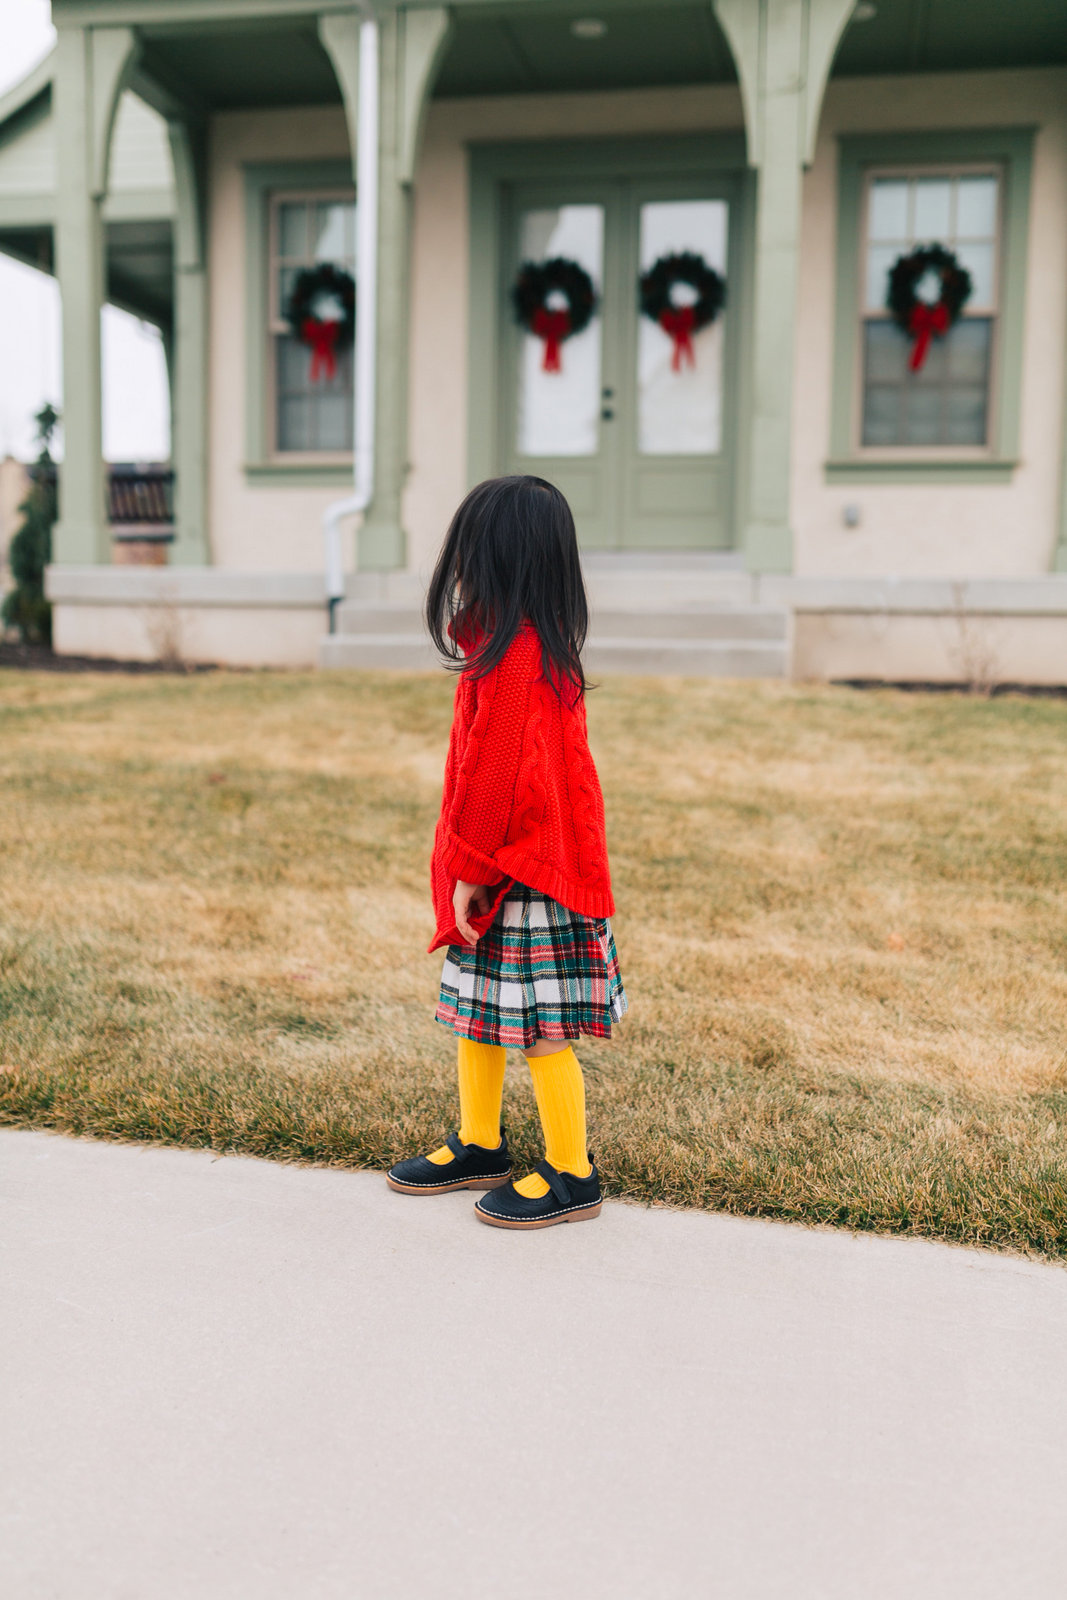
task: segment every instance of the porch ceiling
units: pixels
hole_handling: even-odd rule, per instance
[[[165,329],[171,325],[173,310],[173,251],[171,221],[166,218],[107,222],[105,233],[106,243],[107,297],[110,302]],[[54,229],[49,225],[0,228],[0,252],[50,274],[54,273]]]
[[[1067,63],[1067,4],[1062,0],[930,0],[877,0],[876,14],[868,21],[854,22],[846,29],[832,71],[832,77],[1059,65]]]
[[[145,44],[140,69],[183,98],[208,110],[254,109],[341,102],[340,90],[330,60],[319,41],[314,16],[282,20],[262,19],[242,27],[234,24],[198,22],[195,27],[146,26],[139,29]]]
[[[481,5],[457,9],[453,34],[433,92],[438,98],[540,91],[592,90],[737,81],[730,49],[708,5],[682,0],[656,0],[656,4],[612,5],[599,11],[595,0],[537,0],[536,4]],[[571,32],[571,23],[580,18],[601,18],[607,28],[601,37],[583,38]]]
[[[112,303],[127,307],[162,327],[167,327],[172,320],[173,297],[173,258],[172,229],[169,220],[146,219],[141,221],[109,222],[106,227],[107,267],[107,295]]]

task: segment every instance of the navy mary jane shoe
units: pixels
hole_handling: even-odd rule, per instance
[[[568,1172],[560,1172],[543,1159],[534,1170],[549,1184],[548,1193],[538,1198],[528,1198],[519,1194],[512,1182],[476,1203],[475,1212],[478,1220],[493,1226],[516,1229],[533,1229],[594,1218],[601,1213],[602,1197],[597,1170],[590,1155],[591,1173],[584,1178]]]
[[[502,1127],[500,1144],[494,1149],[462,1143],[456,1133],[451,1133],[445,1142],[453,1157],[451,1161],[440,1164],[432,1162],[425,1156],[416,1156],[399,1162],[390,1169],[386,1176],[388,1186],[397,1192],[418,1195],[440,1194],[465,1189],[492,1190],[506,1184],[512,1171],[505,1133]]]

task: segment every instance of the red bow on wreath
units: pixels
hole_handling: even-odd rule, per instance
[[[546,372],[561,372],[561,345],[571,332],[571,319],[569,313],[563,310],[550,311],[541,306],[534,314],[532,321],[532,332],[544,341],[544,351],[542,365],[542,370]]]
[[[302,340],[311,348],[310,381],[315,383],[322,376],[328,381],[335,377],[337,368],[335,351],[341,327],[340,320],[326,321],[307,317],[301,324],[300,332]]]
[[[914,341],[908,364],[912,372],[920,370],[925,360],[933,336],[943,336],[948,330],[950,323],[948,308],[941,299],[933,305],[920,301],[913,307],[908,320],[907,329]]]
[[[692,338],[696,317],[694,305],[687,305],[677,308],[669,307],[660,312],[659,324],[672,340],[673,344],[671,367],[673,372],[679,373],[683,364],[686,360],[691,368],[695,366],[695,354]]]

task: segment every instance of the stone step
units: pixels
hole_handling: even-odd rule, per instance
[[[656,638],[784,641],[787,636],[788,614],[779,608],[747,606],[709,608],[695,607],[665,609],[593,609],[590,618],[589,639],[592,644],[606,638]]]
[[[439,659],[427,635],[411,631],[334,633],[323,638],[320,644],[319,665],[325,669],[344,668],[372,669],[377,668],[420,671],[438,667]]]
[[[605,636],[624,638],[655,637],[659,638],[710,639],[785,640],[787,633],[787,616],[784,610],[768,607],[694,607],[665,610],[595,609],[591,614],[589,636],[592,643]],[[337,632],[344,635],[389,634],[421,635],[424,631],[421,613],[415,609],[347,603],[337,609]]]
[[[590,606],[600,609],[667,609],[697,605],[710,608],[744,606],[753,600],[753,578],[747,572],[679,558],[671,562],[665,557],[649,557],[645,563],[635,557],[616,558],[613,554],[610,559],[588,555],[582,564]],[[425,592],[424,575],[412,572],[366,572],[351,574],[346,579],[346,605],[379,606],[389,609],[420,610]]]
[[[632,570],[608,569],[585,571],[586,590],[591,608],[598,610],[660,610],[698,606],[712,609],[748,606],[753,598],[753,579],[749,573],[678,568],[662,570]]]
[[[784,641],[760,640],[596,636],[583,653],[583,664],[587,673],[594,679],[601,674],[668,675],[733,678],[780,678],[787,675],[787,653]]]
[[[785,641],[770,639],[721,639],[662,637],[600,636],[591,640],[582,657],[590,676],[615,673],[720,677],[783,677],[787,671]],[[437,657],[425,635],[409,632],[338,633],[324,638],[320,648],[320,665],[324,668],[427,670],[437,666]]]
[[[337,634],[408,634],[423,635],[425,631],[421,610],[416,607],[402,607],[398,605],[379,605],[344,602],[337,610]]]

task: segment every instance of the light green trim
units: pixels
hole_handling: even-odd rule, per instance
[[[54,193],[42,193],[34,194],[25,193],[14,195],[0,195],[0,228],[38,227],[53,224],[56,218],[57,198]]]
[[[167,190],[126,190],[108,195],[101,205],[105,221],[150,221],[171,219],[175,213],[175,201],[173,193]],[[0,229],[33,227],[55,224],[58,199],[56,192],[0,195]]]
[[[469,487],[494,475],[498,456],[498,430],[496,376],[499,370],[498,307],[505,292],[502,276],[500,241],[500,188],[504,179],[493,158],[497,153],[487,146],[471,151],[469,178],[470,234],[468,289],[467,476]]]
[[[105,197],[103,204],[103,216],[106,221],[150,221],[174,219],[178,213],[178,204],[174,191],[167,189],[133,189],[114,192]]]
[[[321,15],[318,20],[320,42],[329,56],[341,93],[349,139],[351,171],[353,182],[357,180],[358,108],[359,55],[361,18],[356,12]]]
[[[939,483],[965,484],[1011,483],[1018,462],[1014,460],[970,459],[962,460],[913,460],[862,459],[830,460],[824,464],[825,481],[832,484],[869,483]]]
[[[992,420],[989,463],[1013,468],[1018,452],[1029,199],[1033,136],[1032,128],[996,128],[988,129],[954,129],[901,134],[842,136],[840,140],[836,280],[829,473],[831,464],[868,462],[856,444],[853,430],[858,404],[858,355],[860,222],[865,171],[871,166],[989,161],[1003,164],[1004,174],[1001,314],[991,396]],[[882,473],[893,470],[893,464],[882,459],[870,465]],[[961,464],[948,460],[943,464],[951,474]],[[902,469],[913,465],[902,460]]]
[[[51,92],[55,73],[55,46],[21,79],[16,82],[7,92],[0,96],[0,127],[11,118],[25,110],[37,97]]]
[[[208,563],[207,451],[208,383],[208,299],[206,239],[206,140],[203,126],[172,120],[167,124],[175,181],[176,215],[174,230],[174,329],[170,361],[172,404],[172,455],[175,471],[175,539],[171,554],[172,564],[199,566]]]
[[[320,13],[353,10],[353,0],[52,0],[53,21],[59,29],[67,25],[96,26],[119,23],[159,25],[181,23],[220,23],[270,21],[297,16],[314,17]]]
[[[499,318],[485,309],[500,306],[507,292],[501,255],[501,208],[503,185],[517,181],[578,176],[587,179],[738,172],[744,170],[744,138],[737,133],[705,133],[632,139],[597,139],[472,145],[469,162],[470,204],[469,330],[467,482],[474,484],[499,471],[502,452],[496,391],[500,367]],[[746,385],[739,422],[739,438],[747,434]],[[750,248],[746,242],[742,265],[742,281],[747,283],[751,260]],[[739,328],[739,344],[748,337],[747,325]],[[750,240],[751,226],[748,222],[744,239]]]
[[[55,532],[55,561],[66,564],[105,563],[111,560],[111,540],[106,518],[102,440],[101,369],[101,317],[105,280],[105,244],[101,183],[106,182],[109,144],[117,101],[136,51],[136,41],[130,29],[84,29],[67,27],[59,33],[55,54],[55,122],[58,160],[55,231],[57,280],[62,303],[63,400],[65,449],[60,471],[60,519]]]
[[[101,199],[107,194],[113,130],[120,96],[127,82],[141,48],[139,38],[127,27],[101,27],[93,29],[89,37],[89,60],[91,99],[90,123],[92,144],[91,191],[95,199]]]
[[[245,406],[246,474],[258,468],[272,466],[267,409],[268,384],[266,327],[268,298],[268,221],[270,192],[280,189],[352,187],[352,165],[345,159],[322,161],[246,165],[244,170],[245,192]]]
[[[748,349],[751,395],[743,540],[747,569],[756,573],[789,573],[793,565],[793,540],[790,514],[794,364],[802,170],[812,157],[824,91],[836,45],[853,9],[851,0],[712,0],[713,8],[732,49],[741,86],[749,164],[758,170],[753,263],[753,324]]]
[[[398,178],[401,183],[412,184],[431,89],[446,51],[453,28],[451,16],[446,7],[437,5],[431,8],[403,12],[403,31],[399,119],[400,145],[398,156]]]
[[[1061,451],[1060,476],[1060,496],[1056,535],[1057,541],[1053,551],[1051,569],[1055,572],[1067,572],[1067,358],[1064,362],[1064,379],[1063,408],[1061,422],[1063,441]]]
[[[273,461],[246,464],[244,470],[246,481],[250,486],[268,486],[302,488],[350,488],[352,480],[352,467],[350,463],[328,464],[317,465]]]
[[[748,139],[749,163],[762,168],[771,141],[776,142],[780,128],[769,134],[769,128],[781,118],[786,97],[791,103],[785,117],[800,140],[800,160],[809,165],[813,158],[821,107],[834,53],[854,10],[854,0],[743,0],[712,0],[712,7],[730,46],[740,80]]]

